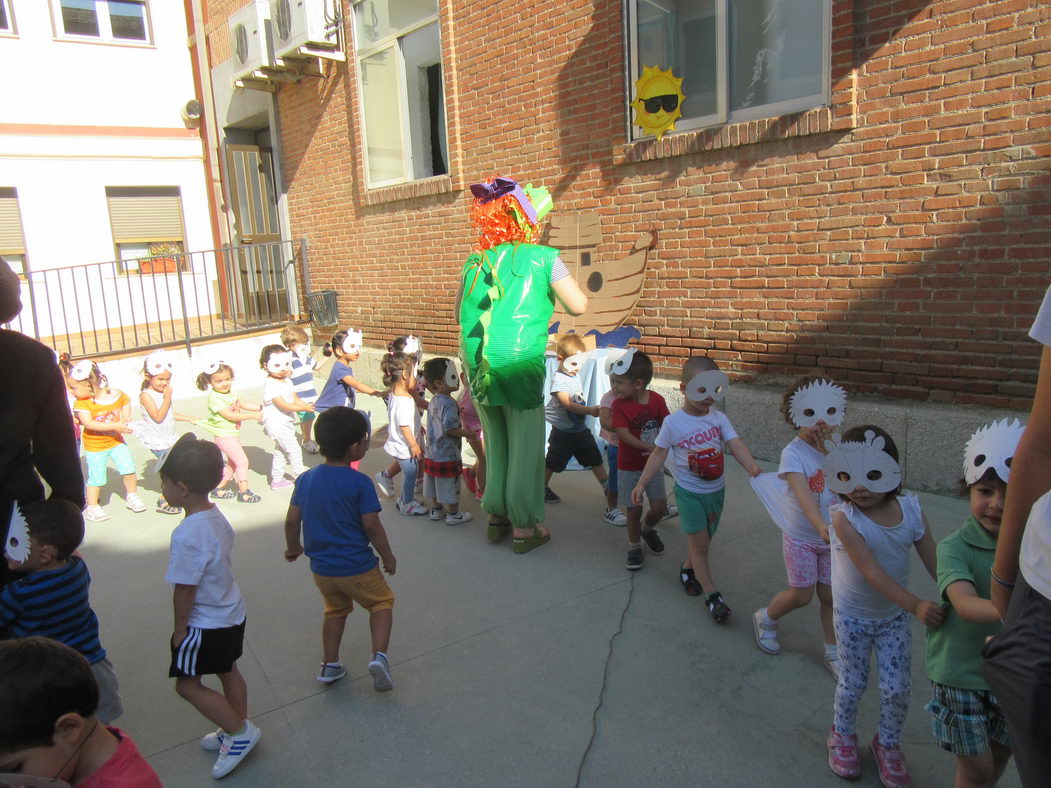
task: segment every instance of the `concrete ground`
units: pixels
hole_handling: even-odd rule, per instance
[[[625,571],[625,531],[603,524],[601,496],[590,473],[564,473],[552,482],[564,501],[547,509],[552,542],[525,556],[513,555],[509,542],[492,546],[484,537],[484,516],[473,500],[465,506],[479,519],[459,528],[399,515],[385,502],[382,517],[399,563],[391,584],[398,598],[390,654],[395,690],[376,694],[366,668],[369,652],[367,615],[353,613],[342,649],[351,674],[332,686],[317,683],[322,605],[305,561],[285,563],[282,521],[291,491],[270,492],[266,484],[270,445],[254,423],[243,430],[259,504],[222,503],[236,533],[235,570],[249,610],[245,653],[239,664],[248,681],[252,719],[265,731],[259,747],[223,782],[236,786],[680,786],[841,786],[827,766],[824,740],[831,721],[834,680],[822,665],[817,603],[782,620],[780,657],[765,656],[754,644],[750,614],[786,585],[779,536],[735,462],[728,461],[728,506],[713,548],[713,568],[734,615],[726,625],[715,625],[699,600],[683,594],[676,571],[686,545],[676,519],[660,526],[667,553],[647,556],[643,571]],[[201,750],[197,741],[211,726],[175,694],[166,673],[171,622],[170,588],[164,581],[172,516],[129,513],[114,494],[108,523],[90,524],[83,551],[93,576],[92,597],[106,647],[120,678],[126,713],[117,723],[130,733],[168,786],[207,786],[214,755]],[[953,758],[934,744],[924,706],[929,698],[921,628],[914,622],[914,692],[903,745],[916,786],[951,786]],[[964,522],[967,506],[960,500],[921,494],[924,509],[938,539]],[[866,743],[876,728],[878,701],[874,676],[859,717],[859,736]],[[378,440],[361,466],[370,475],[388,463]],[[933,596],[935,587],[915,559],[912,588]],[[874,763],[866,751],[860,785],[879,785]],[[155,501],[158,481],[147,472],[142,484],[145,501]],[[179,402],[180,411],[203,416],[203,398]],[[102,502],[122,488],[113,472]],[[141,467],[148,468],[146,453],[132,440]],[[382,424],[380,401],[364,398]],[[1002,786],[1019,786],[1013,766]]]

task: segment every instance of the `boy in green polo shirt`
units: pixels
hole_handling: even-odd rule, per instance
[[[1010,463],[1023,428],[1018,422],[1005,420],[980,428],[969,440],[965,452],[963,483],[969,496],[971,516],[961,528],[942,540],[937,547],[937,583],[946,608],[946,617],[939,629],[927,630],[927,668],[934,695],[927,708],[931,715],[933,733],[940,746],[956,755],[956,786],[993,786],[1002,775],[1012,754],[1005,719],[981,672],[981,650],[987,638],[1000,631],[1000,617],[990,600],[991,573],[1007,487]]]

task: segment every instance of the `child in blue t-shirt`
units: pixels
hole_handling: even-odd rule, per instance
[[[368,667],[377,691],[391,690],[393,685],[386,652],[391,633],[394,596],[377,565],[381,559],[385,573],[394,575],[397,563],[378,514],[381,509],[373,484],[368,477],[348,465],[363,458],[370,444],[366,417],[350,407],[338,406],[325,410],[317,419],[315,433],[324,462],[298,476],[285,521],[286,560],[292,562],[305,552],[310,559],[312,575],[326,605],[322,629],[323,658],[317,680],[329,684],[347,675],[338,655],[347,617],[356,602],[369,612],[373,651]]]

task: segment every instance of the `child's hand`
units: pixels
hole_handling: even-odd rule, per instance
[[[474,431],[465,428],[464,431],[465,434],[464,437],[468,442],[470,444],[477,443],[479,440],[479,436]]]
[[[599,417],[601,412],[601,406],[592,406],[587,409],[589,415],[596,417]]]
[[[181,643],[185,640],[188,635],[188,630],[184,628],[185,629],[173,631],[171,642],[173,649],[177,649]]]
[[[637,506],[642,506],[643,500],[644,486],[640,484],[631,491],[631,501]]]
[[[753,460],[747,465],[745,467],[746,472],[753,478],[759,476],[762,472],[759,466]]]
[[[822,524],[817,530],[822,539],[826,544],[830,544],[830,536],[828,527],[826,525]]]
[[[943,621],[945,617],[945,611],[938,603],[922,600],[917,605],[914,614],[926,627],[934,629],[938,627]]]
[[[293,548],[286,549],[284,553],[285,560],[290,563],[295,561],[304,553],[304,549],[301,545]]]
[[[263,415],[261,409],[260,411],[253,411],[251,418],[258,421],[263,421]]]
[[[422,451],[419,445],[414,443],[410,448],[411,459],[418,461],[423,458]]]
[[[304,410],[305,412],[316,413],[316,410],[314,406],[308,404]]]
[[[116,422],[113,426],[113,431],[120,433],[127,434],[133,434],[133,429],[125,423]]]
[[[831,439],[834,432],[833,428],[827,424],[820,422],[814,427],[814,436],[817,442],[818,450],[823,454],[827,453],[824,447],[824,442]]]
[[[387,557],[381,559],[384,571],[389,575],[394,575],[396,571],[396,557],[392,554]]]

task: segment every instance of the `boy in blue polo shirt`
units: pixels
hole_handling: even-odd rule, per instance
[[[329,684],[347,675],[338,655],[346,621],[356,602],[369,612],[373,654],[367,667],[378,692],[394,688],[386,655],[392,626],[393,594],[377,565],[381,559],[385,573],[394,575],[397,563],[378,515],[381,508],[371,478],[350,467],[350,463],[362,459],[369,446],[368,422],[359,411],[338,405],[323,412],[317,419],[315,433],[324,462],[297,477],[285,523],[286,546],[285,559],[292,562],[305,552],[310,559],[313,578],[326,604],[322,629],[323,658],[317,680]]]

